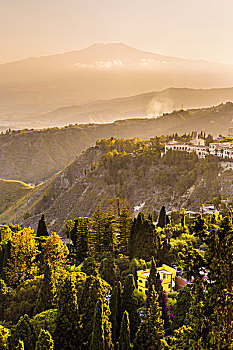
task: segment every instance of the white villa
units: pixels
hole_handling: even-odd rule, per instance
[[[233,143],[227,142],[223,143],[211,143],[209,146],[209,153],[212,155],[224,158],[228,158],[233,159]]]
[[[165,147],[165,154],[169,149],[179,151],[185,151],[189,153],[194,152],[196,152],[199,158],[205,158],[209,153],[209,149],[208,147],[204,145],[204,140],[202,139],[196,139],[189,142],[192,144],[182,144],[177,141],[173,140],[166,144]]]

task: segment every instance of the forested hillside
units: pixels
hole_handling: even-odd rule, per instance
[[[60,231],[67,219],[85,215],[90,217],[93,213],[96,206],[100,204],[105,208],[112,198],[120,198],[129,202],[132,208],[144,204],[143,211],[148,212],[158,211],[163,203],[170,210],[175,210],[183,207],[198,210],[201,204],[221,194],[224,197],[232,196],[233,191],[232,186],[233,173],[231,169],[224,171],[217,157],[210,156],[205,159],[199,159],[195,153],[175,152],[170,151],[162,156],[164,145],[170,138],[161,137],[143,141],[137,138],[125,140],[113,138],[97,141],[96,146],[88,149],[66,168],[44,183],[34,188],[27,194],[16,201],[12,201],[7,209],[0,214],[0,222],[15,222],[36,228],[38,220],[42,213],[46,213],[48,225],[51,230]],[[189,140],[191,135],[184,135],[183,139]]]
[[[75,125],[61,129],[57,128],[42,130],[11,132],[0,136],[0,177],[4,179],[18,180],[34,184],[48,179],[48,178],[64,168],[75,159],[75,157],[90,146],[94,146],[98,139],[114,137],[119,138],[131,138],[138,137],[142,139],[148,139],[152,137],[164,135],[170,135],[174,133],[182,134],[202,130],[215,136],[220,134],[227,135],[233,116],[233,103],[227,103],[219,106],[206,109],[179,111],[168,114],[156,119],[133,119],[118,121],[112,124],[94,125],[96,124],[84,125]]]
[[[22,228],[18,225],[0,226],[0,345],[2,350],[110,350],[114,349],[129,350],[191,350],[195,349],[212,350],[230,350],[233,344],[232,327],[232,227],[229,217],[216,214],[204,218],[201,214],[187,223],[185,210],[180,212],[180,223],[175,224],[169,220],[164,207],[161,208],[157,227],[154,225],[151,214],[146,216],[141,212],[133,219],[127,205],[119,201],[114,202],[104,210],[97,206],[92,218],[80,216],[66,222],[66,233],[70,243],[66,247],[57,233],[49,233],[44,216],[40,218],[36,236],[30,228]],[[163,283],[167,276],[161,279],[156,269],[163,264],[167,267],[174,267],[174,271],[183,282],[182,288],[178,290],[177,279],[173,281],[173,290],[168,293],[163,290]],[[151,269],[147,281],[147,295],[137,288],[137,271]]]

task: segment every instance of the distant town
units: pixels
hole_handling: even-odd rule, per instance
[[[220,136],[217,140],[217,142],[211,143],[210,142],[209,146],[205,145],[205,139],[199,138],[197,133],[194,134],[194,138],[188,143],[181,143],[178,141],[173,140],[169,142],[165,145],[165,154],[168,150],[179,151],[184,151],[190,153],[195,151],[199,158],[204,158],[208,155],[211,155],[223,158],[224,159],[233,159],[233,127],[230,127],[228,133],[228,137]]]

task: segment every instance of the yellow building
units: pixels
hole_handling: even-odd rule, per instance
[[[164,291],[168,292],[172,292],[174,290],[175,284],[176,270],[173,268],[167,265],[163,264],[162,267],[157,268],[157,270],[160,275],[160,279],[162,282],[162,286]],[[137,271],[137,287],[138,291],[142,292],[147,295],[148,285],[148,279],[150,272],[149,268],[148,270],[141,270]]]

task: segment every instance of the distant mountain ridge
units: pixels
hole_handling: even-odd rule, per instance
[[[59,123],[65,122],[70,123],[107,123],[122,119],[150,117],[156,117],[160,116],[164,113],[169,113],[175,110],[196,108],[203,107],[207,108],[211,106],[230,101],[233,101],[233,88],[205,89],[171,88],[161,91],[156,91],[123,98],[117,98],[110,100],[102,100],[80,105],[67,106],[45,114],[40,119],[48,122],[52,119],[55,120]]]
[[[9,180],[20,180],[25,182],[34,184],[46,180],[64,168],[75,159],[78,155],[89,147],[95,145],[97,139],[109,138],[113,136],[117,138],[131,138],[138,137],[142,139],[148,139],[152,137],[163,135],[170,135],[174,133],[182,134],[201,130],[216,136],[220,134],[227,135],[228,129],[233,123],[233,103],[229,102],[215,107],[199,109],[181,110],[166,114],[158,118],[137,118],[117,121],[111,124],[95,124],[74,125],[64,128],[54,128],[41,130],[14,132],[2,135],[0,135],[0,177]]]
[[[216,63],[165,56],[136,49],[121,43],[114,43],[110,44],[96,44],[82,50],[55,55],[33,58],[11,63],[0,65],[0,121],[4,115],[9,121],[14,120],[19,122],[31,120],[38,122],[42,113],[54,110],[63,106],[78,105],[101,99],[110,99],[121,97],[131,96],[145,92],[163,90],[172,86],[177,87],[201,88],[226,87],[233,86],[233,66]]]

